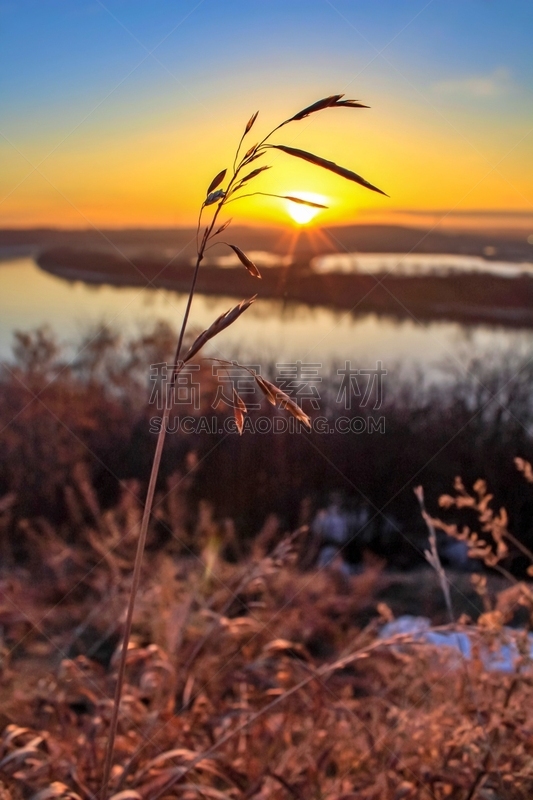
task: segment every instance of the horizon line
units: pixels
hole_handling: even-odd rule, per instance
[[[388,209],[385,213],[376,209],[361,209],[360,215],[368,218],[373,216],[382,218],[401,215],[419,217],[442,215],[448,218],[483,218],[492,219],[499,218],[503,220],[516,218],[522,220],[533,219],[533,211],[528,210],[496,209],[449,210],[445,209],[399,209]],[[133,224],[131,225],[104,225],[98,226],[98,230],[125,231],[154,231],[187,230],[195,229],[195,225],[189,224],[166,225],[156,226],[148,224]],[[0,232],[11,231],[29,231],[90,232],[95,230],[92,226],[78,227],[46,224],[44,225],[0,225]],[[359,220],[351,222],[343,222],[321,226],[325,228],[354,227],[371,224],[378,226],[388,225],[385,221],[375,222],[363,222]],[[272,228],[279,229],[290,229],[294,226],[288,225],[267,223],[258,226],[264,229]],[[234,228],[243,227],[248,228],[257,227],[257,223],[244,221],[234,224]],[[407,227],[398,223],[391,223],[400,227]]]

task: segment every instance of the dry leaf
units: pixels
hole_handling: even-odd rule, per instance
[[[247,413],[247,408],[243,400],[234,388],[233,390],[233,399],[235,406],[239,408],[243,413]]]
[[[223,169],[222,171],[218,173],[212,181],[207,190],[207,196],[213,191],[221,184],[224,179],[227,170]]]
[[[184,359],[184,363],[190,360],[208,341],[230,325],[255,301],[256,294],[253,297],[243,301],[223,314],[218,317],[211,326],[200,334],[196,339],[189,350]]]
[[[274,404],[279,403],[281,408],[285,408],[293,416],[300,421],[310,429],[311,425],[309,416],[284,392],[261,376],[255,375],[255,379],[258,385],[270,402]]]
[[[341,100],[336,103],[334,107],[340,107],[361,108],[370,108],[370,107],[355,100]]]
[[[276,406],[276,396],[274,390],[278,387],[275,387],[260,376],[256,374],[255,378],[256,382],[262,391],[266,398],[272,405]]]
[[[342,94],[330,96],[317,101],[296,114],[287,121],[288,122],[300,120],[308,116],[312,113],[328,108],[341,107],[364,108],[368,108],[368,106],[362,104],[358,101],[354,100],[340,100],[344,95]]]
[[[258,116],[259,112],[259,110],[252,115],[247,124],[245,130],[244,135],[246,135],[250,130],[254,124]]]
[[[289,200],[294,203],[301,204],[316,208],[327,209],[328,206],[319,203],[313,202],[296,197],[292,196],[281,196],[285,199]]]
[[[234,407],[233,409],[235,422],[236,422],[237,429],[240,435],[242,435],[244,423],[244,415],[240,408]]]
[[[303,109],[288,120],[288,122],[300,120],[306,117],[310,114],[333,106],[345,95],[342,94],[329,96],[318,101]]]
[[[252,179],[264,171],[270,168],[268,164],[267,166],[263,166],[255,169],[244,177],[239,181],[239,186],[242,186],[246,182]]]
[[[226,243],[236,254],[240,261],[245,267],[252,276],[257,278],[261,278],[261,275],[257,267],[241,249],[235,245]]]
[[[247,163],[251,163],[253,161],[257,159],[265,154],[266,150],[261,150],[247,158]],[[255,149],[256,145],[253,149]]]
[[[235,389],[233,389],[233,405],[234,417],[237,427],[239,434],[242,434],[243,430],[244,422],[244,415],[247,411],[246,405]]]
[[[354,182],[368,189],[387,196],[385,192],[376,187],[354,172],[306,151],[282,145],[268,145],[268,146],[282,151],[288,154],[299,158],[326,169],[346,179]]]

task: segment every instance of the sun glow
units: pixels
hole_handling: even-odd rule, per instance
[[[295,222],[300,225],[304,225],[310,222],[322,209],[286,200],[286,209],[288,213]],[[319,194],[307,192],[291,192],[287,193],[291,196],[314,203],[318,203],[324,205],[328,205],[328,198]]]

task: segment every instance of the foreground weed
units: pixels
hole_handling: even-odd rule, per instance
[[[200,267],[207,249],[217,244],[229,247],[252,277],[258,279],[262,276],[253,261],[236,245],[218,238],[230,225],[231,219],[219,224],[219,215],[228,204],[250,195],[264,195],[283,199],[294,203],[321,208],[325,206],[295,197],[247,190],[255,179],[271,166],[264,164],[247,169],[268,154],[280,152],[324,169],[374,192],[386,194],[355,172],[307,151],[271,141],[272,136],[289,124],[300,121],[315,113],[334,108],[367,108],[356,100],[343,99],[342,93],[326,97],[306,107],[281,123],[241,155],[245,139],[255,125],[259,112],[254,113],[247,123],[238,145],[231,170],[222,169],[210,183],[200,210],[197,229],[197,255],[192,280],[176,349],[170,380],[170,387],[157,440],[140,530],[125,623],[119,667],[103,775],[101,798],[106,800],[113,759],[114,747],[125,675],[128,648],[131,632],[135,600],[140,584],[142,562],[165,439],[167,425],[172,405],[172,394],[179,374],[184,365],[200,351],[206,343],[235,322],[253,303],[255,296],[243,301],[221,316],[196,339],[186,354],[182,356],[182,347],[187,328]],[[277,386],[254,374],[258,387],[271,403],[279,405],[305,424],[309,424],[309,418]],[[237,394],[234,398],[236,423],[241,432],[246,405]],[[203,216],[210,213],[210,219],[203,229]]]

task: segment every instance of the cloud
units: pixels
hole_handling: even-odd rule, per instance
[[[471,97],[477,97],[481,98],[498,96],[508,92],[512,87],[511,75],[510,70],[504,67],[496,68],[492,73],[485,75],[479,75],[441,81],[433,84],[433,89],[438,92],[444,94],[452,94]]]

